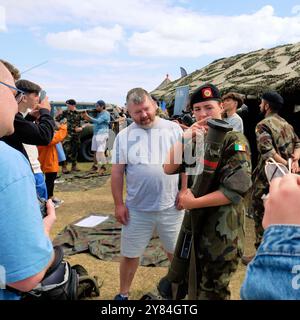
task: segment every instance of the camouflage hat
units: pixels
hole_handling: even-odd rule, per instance
[[[218,89],[215,85],[211,84],[208,83],[201,86],[197,89],[194,92],[191,97],[190,101],[190,105],[192,106],[196,103],[206,101],[212,100],[221,101],[221,95]]]

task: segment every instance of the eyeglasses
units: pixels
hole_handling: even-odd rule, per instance
[[[0,84],[1,84],[7,87],[16,91],[17,91],[17,94],[15,96],[16,102],[19,104],[22,100],[25,94],[25,92],[24,91],[17,88],[13,86],[7,84],[1,81],[0,80]]]

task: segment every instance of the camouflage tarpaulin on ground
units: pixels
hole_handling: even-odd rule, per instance
[[[84,191],[100,187],[105,184],[110,175],[109,174],[101,176],[96,172],[77,172],[75,173],[71,173],[67,175],[65,174],[55,181],[55,191],[69,192],[76,191]]]
[[[107,220],[100,224],[92,228],[74,226],[78,221],[66,226],[64,230],[57,235],[53,242],[54,245],[60,245],[63,247],[65,255],[71,255],[82,252],[88,252],[102,260],[111,261],[120,261],[120,248],[121,226],[116,220],[114,216],[110,216]],[[167,257],[163,249],[160,241],[157,237],[153,237],[140,260],[140,265],[145,266],[154,266],[165,267],[169,265]],[[92,213],[87,216],[94,215],[106,215],[104,214],[96,214]]]

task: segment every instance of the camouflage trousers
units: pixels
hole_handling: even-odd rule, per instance
[[[237,269],[239,261],[243,254],[245,234],[244,229],[244,204],[241,202],[238,209],[230,205],[221,207],[217,210],[212,209],[207,212],[207,220],[205,222],[198,241],[197,273],[198,277],[198,300],[223,300],[230,299],[229,283],[233,274]]]
[[[237,258],[229,261],[205,261],[205,259],[200,260],[200,266],[201,274],[199,283],[198,287],[197,298],[199,300],[230,300],[230,295],[229,284],[233,274],[237,269],[239,261],[238,256]]]
[[[80,145],[80,136],[78,135],[68,135],[64,141],[63,142],[63,146],[68,160],[71,161],[72,165],[76,165],[79,151]]]
[[[257,249],[261,243],[264,231],[262,224],[262,222],[264,214],[264,207],[263,200],[261,199],[263,195],[268,193],[268,185],[266,188],[263,184],[259,183],[256,183],[253,190],[252,197],[252,204],[251,202],[255,228],[255,248]]]

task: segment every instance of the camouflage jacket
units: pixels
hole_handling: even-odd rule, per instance
[[[60,120],[66,119],[67,121],[67,123],[68,135],[74,136],[72,135],[80,135],[80,133],[76,133],[75,130],[76,127],[80,127],[81,125],[81,114],[77,111],[76,110],[74,111],[66,110],[61,113],[63,114],[58,115],[56,118],[57,121],[62,121]]]
[[[199,248],[201,253],[210,260],[216,261],[229,261],[242,255],[244,246],[244,217],[245,211],[244,198],[251,186],[251,160],[249,144],[245,136],[241,133],[235,131],[227,132],[220,154],[220,160],[214,175],[212,186],[209,192],[220,191],[232,202],[228,205],[209,207],[203,209],[205,213],[205,219],[201,227],[199,243]]]
[[[296,149],[300,148],[300,141],[294,131],[293,127],[286,121],[277,114],[271,114],[257,124],[256,129],[257,147],[259,155],[258,156],[258,164],[254,172],[255,180],[259,179],[266,183],[267,182],[265,177],[264,168],[265,162],[269,157],[273,157],[277,153],[286,160],[291,157],[291,155],[294,151]]]

